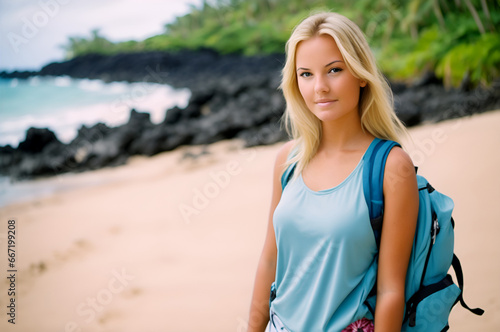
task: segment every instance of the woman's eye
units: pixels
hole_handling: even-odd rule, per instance
[[[333,68],[331,68],[329,72],[330,73],[337,73],[342,71],[342,69],[337,67]]]
[[[309,72],[303,72],[299,75],[302,77],[306,78],[311,76],[311,73]]]

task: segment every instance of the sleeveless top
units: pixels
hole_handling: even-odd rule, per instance
[[[301,173],[295,181],[290,181],[283,190],[281,199],[274,212],[273,221],[278,253],[275,282],[276,297],[271,304],[271,308],[289,331],[320,331],[339,332],[353,322],[364,317],[373,320],[373,315],[364,303],[375,282],[377,270],[376,258],[377,248],[363,192],[363,183],[362,178],[364,161],[362,157],[357,166],[343,182],[332,188],[319,191],[313,191],[305,185]]]

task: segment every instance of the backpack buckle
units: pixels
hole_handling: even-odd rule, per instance
[[[434,244],[436,240],[437,234],[439,233],[440,229],[439,222],[438,224],[438,219],[435,213],[433,213],[432,225],[431,236],[431,240],[432,244]]]
[[[276,286],[274,282],[273,282],[271,286],[270,294],[269,305],[270,306],[271,306],[271,302],[275,299],[277,294],[276,293]]]
[[[410,314],[409,319],[409,327],[414,327],[416,324],[416,312],[414,311]]]
[[[411,327],[414,327],[416,323],[416,305],[412,299],[411,298],[406,304],[406,310],[405,317],[403,321],[403,322],[408,321],[408,325]]]

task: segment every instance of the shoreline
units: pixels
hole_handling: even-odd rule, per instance
[[[144,163],[153,162],[157,159],[172,159],[177,158],[179,164],[186,163],[190,158],[194,165],[197,159],[206,159],[206,155],[210,155],[214,146],[216,151],[220,150],[219,146],[227,146],[231,149],[252,149],[253,147],[245,148],[245,141],[235,138],[202,145],[184,145],[170,151],[166,151],[152,156],[145,156],[139,155],[131,156],[125,164],[104,167],[92,170],[85,170],[78,172],[72,172],[43,176],[31,179],[13,180],[6,176],[1,176],[3,183],[10,182],[2,191],[15,190],[30,192],[35,188],[47,187],[47,190],[39,190],[41,195],[26,199],[14,200],[10,203],[0,202],[0,209],[13,204],[24,203],[49,197],[64,192],[97,185],[104,185],[123,180],[128,166]],[[419,167],[419,175],[426,167],[425,165],[428,155],[435,153],[435,146],[445,142],[449,139],[449,134],[459,130],[462,122],[474,117],[492,113],[500,112],[500,110],[493,110],[482,113],[455,119],[446,120],[438,123],[425,123],[409,128],[410,138],[403,141],[404,148],[409,154],[415,165]],[[420,139],[421,132],[426,132],[427,126],[437,126],[430,137]],[[446,126],[448,122],[456,123],[445,131],[439,129],[440,125]],[[285,143],[278,142],[270,146]],[[101,179],[106,176],[106,180]],[[18,187],[28,187],[23,189]]]
[[[284,54],[248,57],[240,55],[221,55],[211,51],[203,50],[198,52],[184,51],[180,53],[154,52],[108,56],[83,56],[64,62],[49,64],[37,72],[21,73],[0,73],[0,77],[46,75],[56,76],[65,75],[76,78],[100,79],[104,81],[129,81],[165,83],[173,87],[188,87],[191,93],[187,108],[172,107],[167,111],[162,123],[153,123],[151,114],[130,109],[129,121],[124,125],[113,127],[100,123],[90,127],[82,126],[78,131],[77,137],[68,144],[62,143],[51,129],[29,128],[24,139],[16,150],[10,146],[0,146],[0,172],[15,179],[32,178],[57,172],[62,173],[72,170],[79,171],[123,164],[129,158],[136,155],[154,155],[186,145],[193,146],[236,138],[244,140],[247,147],[275,144],[287,140],[287,135],[278,124],[286,107],[284,98],[278,88],[280,84],[280,73],[284,59]],[[473,87],[465,82],[458,88],[446,88],[434,73],[428,72],[410,85],[394,82],[390,84],[394,97],[396,114],[409,127],[428,122],[438,122],[500,108],[500,80],[494,81],[490,87]]]
[[[230,149],[235,149],[244,145],[243,141],[234,139],[218,142],[207,145],[191,146],[182,146],[174,150],[165,152],[152,156],[132,156],[124,165],[108,166],[93,170],[87,170],[79,172],[71,172],[58,174],[31,179],[25,179],[12,182],[8,177],[2,176],[5,182],[9,182],[7,186],[3,188],[3,192],[11,189],[22,192],[18,196],[29,193],[33,196],[33,190],[38,191],[40,195],[34,194],[33,198],[21,198],[8,203],[0,202],[0,208],[7,208],[13,205],[29,204],[37,201],[41,201],[66,192],[99,186],[109,185],[129,180],[127,176],[130,170],[151,163],[166,161],[172,166],[176,164],[180,165],[191,164],[188,168],[194,168],[201,167],[207,158],[205,155],[211,155],[208,151],[213,149],[218,150],[226,146]],[[204,161],[197,161],[197,159],[203,159]],[[44,186],[47,190],[42,190]]]
[[[4,112],[0,116],[0,146],[9,145],[15,149],[26,137],[26,133],[30,127],[42,128],[47,126],[61,142],[67,145],[76,138],[79,128],[83,126],[93,126],[100,122],[110,127],[118,127],[127,123],[131,109],[145,110],[149,113],[152,124],[158,124],[162,122],[168,109],[175,107],[186,107],[191,93],[188,89],[174,89],[171,85],[142,82],[113,82],[107,83],[99,79],[90,79],[72,78],[68,76],[36,76],[26,79],[6,79],[0,78],[0,90],[6,97],[3,101]],[[43,97],[49,100],[33,102],[42,95],[34,92],[38,89],[44,91]],[[72,99],[62,97],[66,94],[70,95]],[[16,80],[21,82],[12,83]]]
[[[16,218],[19,230],[18,285],[19,316],[16,324],[20,330],[64,331],[67,326],[76,326],[83,330],[133,332],[140,330],[163,331],[243,331],[248,319],[248,312],[255,273],[266,231],[271,190],[272,170],[276,154],[284,142],[245,149],[241,140],[227,140],[205,146],[190,146],[148,157],[133,157],[126,165],[73,175],[79,177],[109,178],[114,176],[117,180],[67,191],[29,202],[13,204],[0,209],[0,235],[5,235],[7,218]],[[490,262],[500,255],[500,248],[495,245],[499,231],[500,212],[496,207],[500,198],[500,179],[498,175],[500,136],[500,109],[470,117],[410,128],[413,144],[407,143],[407,149],[419,162],[419,173],[427,178],[437,190],[450,196],[455,201],[455,249],[464,269],[466,303],[486,310],[482,317],[474,316],[457,304],[449,317],[452,331],[494,330],[500,324],[500,317],[495,314],[500,308],[499,292],[500,265]],[[0,320],[0,329],[7,329],[7,320]],[[6,270],[5,260],[0,260],[0,268]],[[0,283],[0,290],[8,286],[6,280]],[[3,302],[8,293],[1,291],[0,296]],[[92,299],[100,309],[92,306]]]

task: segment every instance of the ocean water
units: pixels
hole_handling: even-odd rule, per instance
[[[106,83],[100,80],[74,79],[67,77],[35,77],[27,80],[11,79],[0,79],[0,146],[8,144],[15,147],[25,138],[28,127],[50,128],[61,142],[68,143],[76,136],[78,130],[83,124],[90,126],[98,122],[102,122],[110,126],[120,125],[128,121],[131,108],[150,113],[152,122],[157,123],[163,121],[167,109],[177,106],[181,108],[186,107],[191,94],[188,89],[175,89],[166,85],[150,83]],[[74,178],[69,174],[47,179],[39,179],[31,181],[13,182],[7,177],[0,175],[0,207],[17,202],[29,200],[77,187],[92,185],[96,181],[91,178]]]
[[[68,77],[34,77],[26,80],[14,79],[0,79],[0,145],[9,144],[15,148],[25,138],[26,130],[30,127],[50,128],[62,142],[69,143],[76,135],[78,129],[84,124],[90,126],[98,122],[103,122],[110,126],[116,126],[127,122],[131,108],[151,114],[152,123],[159,123],[164,119],[166,110],[174,106],[186,107],[191,93],[188,89],[175,89],[164,84],[146,83],[129,83],[121,82],[105,83],[99,80],[77,79],[72,79]]]

